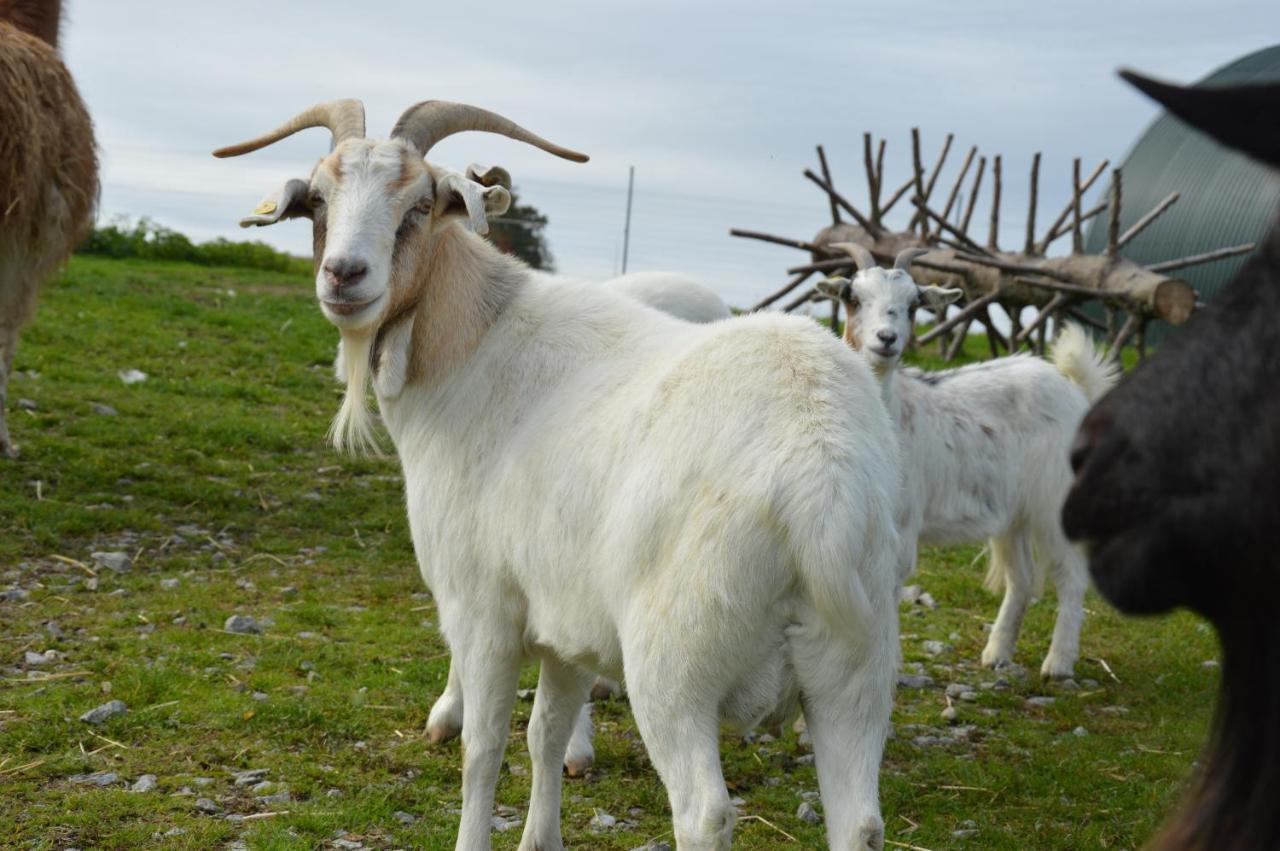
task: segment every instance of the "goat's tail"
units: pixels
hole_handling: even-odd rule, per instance
[[[901,543],[890,504],[876,505],[877,499],[852,501],[837,494],[830,511],[813,512],[792,524],[798,572],[821,619],[832,632],[861,647],[884,624],[886,611],[896,614],[897,603],[894,591]],[[891,630],[896,634],[896,617]],[[837,491],[843,483],[836,483]]]
[[[1083,327],[1075,323],[1066,323],[1053,343],[1052,352],[1053,362],[1058,371],[1078,386],[1084,393],[1090,404],[1094,403],[1116,383],[1120,371],[1119,364],[1111,359],[1105,359],[1095,348],[1091,337]]]

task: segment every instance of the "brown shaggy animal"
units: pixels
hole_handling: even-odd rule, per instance
[[[97,162],[91,121],[72,79],[56,50],[61,8],[60,0],[0,0],[0,151],[0,458],[17,456],[5,420],[8,381],[20,330],[33,315],[39,285],[64,261],[89,228],[98,193]]]

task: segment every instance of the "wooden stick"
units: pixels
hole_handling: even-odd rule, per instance
[[[1068,307],[1065,312],[1069,316],[1077,321],[1088,325],[1100,331],[1106,331],[1106,327],[1105,323],[1090,316],[1079,309],[1074,307]]]
[[[882,217],[887,214],[896,203],[899,200],[915,185],[915,177],[910,178],[895,191],[884,205],[881,210]]]
[[[856,265],[851,258],[834,258],[788,268],[785,272],[790,275],[819,272],[828,272],[853,269]]]
[[[884,164],[884,158],[886,146],[886,140],[882,138],[879,142],[877,147],[876,164],[876,177],[877,205],[879,201],[879,197],[883,190]],[[884,210],[880,208],[880,215],[883,216]],[[877,220],[877,224],[881,223]]]
[[[1072,212],[1075,205],[1074,198],[1062,210],[1039,244],[1038,253],[1044,254],[1052,241],[1065,232],[1063,226]],[[1109,164],[1109,160],[1104,159],[1095,169],[1085,181],[1081,189],[1081,195],[1085,194]],[[1082,217],[1082,222],[1087,218]]]
[[[1113,357],[1120,362],[1122,351],[1129,339],[1136,331],[1142,320],[1140,314],[1135,313],[1130,315],[1117,336],[1113,345],[1107,355]]]
[[[986,331],[992,357],[999,357],[1002,347],[1007,353],[1010,349],[1009,341],[995,328],[995,324],[990,314],[990,305],[977,315],[979,322],[983,324]]]
[[[944,354],[944,359],[948,362],[952,361],[956,358],[963,346],[975,318],[971,317],[970,319],[966,320],[958,330]]]
[[[998,293],[988,293],[968,303],[955,314],[936,325],[918,339],[918,343],[922,345],[926,344],[978,313],[982,309],[996,300]]]
[[[1143,231],[1179,199],[1180,195],[1177,191],[1171,193],[1154,208],[1130,227],[1117,241],[1117,249],[1122,248]]]
[[[1021,331],[1014,339],[1015,348],[1026,342],[1037,329],[1043,328],[1051,314],[1067,303],[1070,297],[1060,293],[1054,295],[1050,301],[1041,309],[1037,313],[1031,322],[1024,326]]]
[[[977,152],[977,146],[972,146],[963,163],[960,171],[946,202],[942,215],[944,219],[949,217],[957,199],[964,180],[975,156]],[[935,232],[935,236],[941,233],[940,226]]]
[[[988,249],[993,252],[999,250],[998,244],[999,214],[1002,181],[1001,174],[1001,155],[995,155],[993,163],[993,196],[988,244]]]
[[[1135,346],[1139,360],[1145,359],[1146,355],[1146,330],[1148,322],[1144,316],[1138,327],[1136,334]]]
[[[1033,156],[1030,178],[1030,186],[1029,209],[1027,223],[1027,231],[1024,252],[1029,255],[1034,254],[1037,247],[1034,236],[1038,197],[1038,182],[1041,154],[1038,150]]]
[[[1110,196],[1110,218],[1108,224],[1108,238],[1107,247],[1105,252],[1107,256],[1113,256],[1118,252],[1119,227],[1122,198],[1122,170],[1118,168],[1113,171],[1113,178]]]
[[[1154,272],[1162,272],[1210,262],[1221,259],[1251,252],[1256,247],[1254,243],[1249,243],[1215,250],[1149,265],[1147,269]]]
[[[872,153],[873,141],[870,132],[864,132],[863,136],[864,146],[864,161],[867,177],[871,220],[878,225],[881,223],[881,215],[879,207],[880,193],[878,178]]]
[[[768,306],[792,291],[810,277],[815,270],[809,270],[799,274],[785,286],[764,299],[751,308],[749,312],[756,312]]]
[[[1119,294],[1074,284],[1051,280],[1037,279],[1019,275],[1014,277],[1015,282],[1038,288],[1047,289],[1052,291],[1095,299],[1119,298]]]
[[[1081,219],[1082,224],[1088,221],[1102,212],[1107,209],[1108,203],[1103,201],[1082,214]],[[1050,234],[1042,244],[1046,246],[1058,238],[1070,231],[1072,225],[1065,223]]]
[[[913,164],[913,176],[915,191],[915,197],[925,198],[923,168],[921,158],[919,127],[911,128]],[[907,230],[911,231],[915,229],[917,223],[921,223],[921,215],[918,209],[908,223]]]
[[[833,333],[839,334],[839,320],[840,302],[836,299],[831,299],[831,308],[830,327]]]
[[[1072,254],[1078,254],[1083,252],[1083,239],[1081,227],[1081,200],[1084,189],[1081,183],[1080,167],[1081,161],[1079,157],[1073,159],[1073,194],[1072,211],[1073,215],[1072,234]]]
[[[1057,270],[1011,263],[989,256],[963,254],[956,258],[960,260],[999,269],[1010,273],[1043,276],[1069,283],[1075,283],[1072,279]]]
[[[789,312],[811,300],[817,292],[815,288],[811,288],[803,294],[782,307],[783,312]]]
[[[809,169],[805,169],[804,176],[816,184],[828,194],[830,200],[844,209],[854,218],[861,227],[873,236],[878,237],[884,234],[883,229],[869,220],[839,193],[829,183]]]
[[[987,251],[973,241],[958,228],[947,222],[941,215],[929,208],[925,199],[913,197],[912,202],[917,208],[920,213],[924,215],[926,223],[928,218],[933,218],[938,224],[940,228],[945,230],[952,234],[971,250],[983,255]]]
[[[729,232],[731,236],[753,239],[781,245],[813,253],[831,254],[835,252],[813,243],[764,233],[732,228]]]
[[[980,156],[977,169],[965,212],[961,222],[960,229],[967,233],[980,191],[983,176],[986,164],[986,158]]]
[[[828,185],[833,185],[833,183],[825,153],[823,146],[819,144],[816,149],[823,177]],[[838,207],[834,198],[828,197],[833,225],[838,225],[842,223],[840,216]]]
[[[932,171],[925,189],[924,196],[926,200],[930,198],[954,139],[954,134],[948,133],[945,139],[943,147]]]

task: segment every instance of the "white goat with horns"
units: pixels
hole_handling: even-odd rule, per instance
[[[909,272],[913,260],[929,252],[916,248],[899,253],[892,269],[881,269],[865,246],[840,242],[860,271],[851,279],[833,278],[818,284],[821,294],[840,300],[848,313],[844,340],[863,355],[881,381],[885,401],[898,428],[906,479],[900,518],[907,544],[899,575],[903,581],[915,567],[915,542],[950,543],[989,539],[991,553],[987,583],[993,592],[1004,586],[1005,596],[981,661],[991,667],[1011,664],[1025,610],[1051,572],[1058,594],[1057,619],[1050,648],[1040,671],[1048,677],[1070,677],[1077,659],[1088,573],[1083,553],[1065,538],[1058,517],[1073,476],[1068,461],[1072,439],[1087,408],[1115,382],[1114,368],[1103,363],[1083,329],[1069,324],[1053,346],[1054,365],[1029,355],[1016,355],[937,373],[898,368],[919,306],[938,312],[962,296],[962,290],[917,285]]]
[[[891,709],[896,649],[895,568],[901,547],[893,516],[899,473],[894,432],[867,364],[807,319],[758,315],[703,325],[682,322],[590,285],[550,284],[461,226],[467,220],[478,230],[510,201],[505,187],[460,178],[422,160],[437,141],[465,129],[500,133],[569,159],[586,160],[492,113],[462,104],[426,102],[407,109],[387,141],[365,140],[361,104],[343,100],[315,107],[261,138],[216,152],[224,157],[256,150],[306,127],[328,126],[335,144],[306,180],[292,180],[241,223],[263,225],[294,216],[313,218],[320,309],[343,335],[348,386],[332,435],[339,448],[356,448],[374,439],[364,394],[370,377],[405,472],[409,526],[424,578],[438,600],[441,625],[456,660],[466,708],[463,732],[463,809],[457,849],[489,848],[491,810],[522,658],[537,657],[542,669],[527,736],[533,764],[532,801],[520,848],[560,849],[561,760],[594,671],[626,680],[640,732],[668,792],[680,849],[728,849],[735,820],[719,762],[718,724],[751,725],[804,701],[833,849],[881,849],[878,770]]]

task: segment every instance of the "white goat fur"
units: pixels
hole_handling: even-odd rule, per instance
[[[606,280],[599,286],[629,297],[643,304],[688,322],[705,323],[731,317],[733,312],[713,290],[682,274],[666,272],[633,272]],[[434,743],[450,740],[461,732],[464,719],[464,707],[458,673],[451,664],[446,687],[431,709],[426,727],[427,736]],[[574,728],[566,752],[564,763],[569,776],[582,776],[594,764],[593,729],[589,704],[584,704]],[[593,688],[593,692],[616,694],[621,690],[616,682],[600,679]],[[340,362],[337,369],[340,380],[345,378],[345,369]],[[564,280],[548,276],[546,280],[554,282]]]
[[[729,307],[714,291],[693,279],[682,274],[666,272],[634,272],[606,280],[603,285],[656,309],[689,322],[705,323],[730,318],[733,314]]]
[[[705,325],[682,322],[592,285],[549,284],[458,225],[457,206],[409,144],[393,140],[346,139],[312,172],[310,191],[324,196],[326,214],[317,214],[317,291],[324,312],[343,334],[350,385],[334,438],[340,443],[368,428],[361,366],[376,352],[373,382],[383,417],[403,465],[410,530],[423,576],[437,599],[442,629],[456,659],[465,705],[462,821],[457,848],[488,849],[491,810],[522,658],[538,658],[542,670],[527,737],[533,764],[532,801],[520,848],[560,849],[560,761],[594,673],[626,678],[633,714],[671,801],[676,841],[681,849],[728,849],[734,816],[719,764],[718,724],[753,725],[772,713],[790,711],[803,693],[833,849],[879,849],[884,838],[877,791],[878,768],[891,710],[896,644],[895,568],[901,547],[893,517],[899,473],[893,429],[867,365],[808,319],[759,315]],[[339,288],[329,270],[354,257],[368,266],[359,281]]]
[[[1077,659],[1088,573],[1083,553],[1065,538],[1058,518],[1072,479],[1068,451],[1087,407],[1115,382],[1114,368],[1100,360],[1087,334],[1075,324],[1066,326],[1053,345],[1054,366],[1031,355],[1016,355],[936,373],[898,368],[918,304],[939,308],[961,292],[917,285],[906,270],[875,268],[861,270],[852,281],[837,279],[822,286],[824,293],[841,299],[848,313],[845,341],[863,353],[881,381],[884,397],[901,439],[905,482],[899,519],[908,543],[900,570],[903,581],[915,567],[914,541],[943,544],[989,539],[990,559],[987,583],[992,590],[1006,589],[1000,611],[982,656],[985,666],[1010,665],[1026,607],[1052,573],[1059,598],[1053,639],[1040,671],[1047,677],[1070,677]]]

